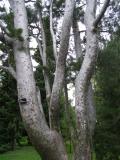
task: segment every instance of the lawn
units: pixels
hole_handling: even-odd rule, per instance
[[[10,151],[6,153],[2,154],[0,154],[0,160],[40,160],[40,156],[38,154],[34,149],[33,147],[23,147],[14,151]]]
[[[41,160],[39,155],[38,154],[32,146],[26,146],[28,147],[24,147],[14,150],[16,151],[10,151],[3,154],[0,154],[0,160]],[[72,154],[68,153],[70,154],[67,156],[69,156],[69,160],[73,159],[72,158]],[[67,147],[68,152],[70,149],[68,144]]]

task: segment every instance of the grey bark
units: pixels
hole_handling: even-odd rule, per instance
[[[46,47],[46,38],[44,29],[42,20],[42,16],[40,12],[40,10],[38,10],[39,15],[37,16],[39,16],[39,20],[41,29],[42,39],[42,47],[39,40],[37,40],[40,53],[41,56],[44,69],[43,70],[43,74],[45,82],[46,96],[46,97],[48,101],[48,106],[49,104],[49,102],[51,94],[51,90],[49,78],[45,69],[45,68],[49,67],[47,66],[47,62]]]
[[[92,137],[94,133],[95,126],[96,122],[96,113],[94,101],[94,93],[91,82],[90,83],[88,88],[87,99],[87,109],[88,121],[88,125],[90,134],[91,142],[92,144]]]
[[[81,63],[82,62],[83,56],[81,43],[80,34],[77,21],[76,16],[76,15],[74,12],[73,23],[72,27],[73,27],[74,41],[75,47],[76,57],[77,61],[79,59],[81,59]]]
[[[52,91],[50,103],[50,122],[51,128],[59,130],[59,97],[63,87],[64,77],[65,68],[66,58],[68,50],[69,41],[70,29],[71,29],[73,13],[75,2],[74,0],[66,0],[66,4],[64,17],[63,22],[61,36],[60,47],[60,51],[59,51],[57,60],[56,64],[56,68],[54,81]]]
[[[90,147],[91,135],[89,125],[89,117],[86,115],[88,114],[87,112],[89,111],[87,107],[88,103],[87,97],[88,95],[89,86],[90,80],[92,76],[94,70],[94,66],[97,58],[97,38],[95,22],[96,6],[96,0],[87,0],[87,4],[85,16],[86,34],[87,40],[86,47],[86,51],[82,65],[78,75],[76,79],[76,83],[75,84],[76,88],[75,93],[75,107],[77,118],[77,128],[78,142],[76,146],[75,160],[91,160],[91,145]],[[99,19],[100,20],[102,17]]]
[[[23,121],[28,134],[32,142],[36,149],[40,154],[43,160],[67,160],[67,156],[66,153],[61,136],[55,131],[50,130],[45,121],[42,113],[39,107],[37,97],[37,93],[36,89],[35,82],[32,65],[30,56],[29,52],[28,35],[27,20],[27,16],[25,7],[24,0],[12,0],[13,3],[14,1],[14,24],[16,29],[21,28],[22,30],[22,36],[24,40],[20,41],[17,39],[14,40],[14,54],[16,66],[17,81],[18,97],[20,109]]]
[[[53,27],[53,21],[52,10],[53,4],[53,0],[51,0],[50,9],[50,30],[52,38],[53,44],[53,50],[55,61],[57,61],[57,49],[56,38]]]
[[[14,56],[16,65],[16,72],[14,77],[18,80],[17,81],[18,97],[20,108],[21,113],[24,124],[30,138],[37,151],[40,153],[43,160],[68,160],[67,156],[63,141],[60,135],[54,130],[58,130],[59,126],[59,118],[57,117],[59,112],[59,97],[63,87],[66,57],[68,49],[69,41],[69,34],[72,22],[72,19],[75,1],[73,0],[66,0],[66,5],[61,37],[60,50],[57,60],[56,65],[56,69],[54,82],[52,92],[50,103],[50,112],[51,128],[49,128],[46,122],[43,111],[39,93],[36,89],[35,81],[33,71],[29,50],[27,17],[24,0],[9,0],[12,9],[14,13],[14,21],[15,29],[22,28],[22,33],[23,41],[21,41],[17,38],[13,39]],[[91,153],[90,144],[90,138],[93,128],[89,128],[90,118],[87,113],[91,111],[91,117],[94,113],[86,106],[93,106],[92,101],[87,100],[93,96],[91,92],[91,87],[89,86],[91,77],[92,77],[94,66],[96,60],[97,54],[97,43],[96,28],[105,12],[109,2],[109,0],[106,0],[103,8],[97,18],[95,18],[96,4],[96,0],[87,0],[87,6],[85,20],[87,37],[86,52],[81,68],[78,75],[76,79],[75,106],[76,113],[77,117],[77,132],[78,142],[75,149],[75,160],[91,160],[90,151]],[[46,65],[46,55],[44,43],[43,44],[43,51],[44,53],[41,57]],[[5,69],[9,71],[9,67]],[[43,42],[44,40],[44,34],[43,36]],[[76,44],[78,41],[76,38]]]
[[[44,113],[41,99],[41,95],[40,90],[38,86],[36,86],[37,95],[38,105],[40,108],[41,114],[42,112],[44,119],[45,117]]]
[[[97,27],[101,20],[104,15],[105,12],[108,6],[109,6],[110,0],[105,0],[105,1],[102,8],[100,13],[98,15],[94,23],[94,27]]]
[[[91,81],[88,88],[87,99],[87,114],[89,121],[89,126],[91,134],[91,138],[92,136],[93,135],[96,121],[96,117],[94,104],[93,91]],[[84,59],[82,49],[80,36],[79,31],[78,25],[77,22],[75,13],[74,12],[73,26],[73,30],[74,38],[75,50],[77,62],[79,59],[81,64],[83,59],[83,57]]]

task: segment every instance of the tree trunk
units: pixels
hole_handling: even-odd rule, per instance
[[[86,53],[80,70],[78,75],[76,79],[75,88],[75,107],[77,118],[77,130],[78,142],[76,146],[75,153],[75,160],[91,160],[91,145],[90,147],[91,138],[89,125],[88,106],[87,99],[88,95],[88,91],[90,80],[92,76],[95,63],[97,55],[97,41],[96,34],[93,29],[94,29],[95,12],[96,8],[96,1],[94,0],[87,0],[87,5],[85,18],[87,39],[86,49]]]
[[[44,116],[43,118],[43,114],[40,110],[38,103],[36,87],[34,77],[33,71],[30,54],[29,51],[28,34],[27,21],[27,17],[24,0],[18,1],[20,0],[14,0],[14,11],[14,21],[15,29],[22,29],[22,33],[21,35],[23,40],[20,41],[18,38],[15,38],[13,48],[14,46],[14,54],[16,66],[17,79],[18,99],[21,113],[24,124],[28,134],[32,143],[40,154],[43,160],[67,160],[67,156],[66,152],[61,136],[55,131],[51,131],[47,125]]]

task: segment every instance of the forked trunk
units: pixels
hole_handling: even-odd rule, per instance
[[[16,66],[17,79],[18,99],[21,113],[24,124],[28,134],[32,143],[40,154],[43,160],[67,160],[67,156],[66,152],[61,136],[55,131],[51,131],[48,126],[38,104],[37,94],[33,71],[29,49],[27,21],[27,16],[25,7],[24,0],[14,0],[12,4],[14,3],[14,21],[15,29],[22,29],[22,35],[21,33],[22,38],[20,42],[19,38],[14,39],[14,46],[13,44],[14,50],[14,54]]]

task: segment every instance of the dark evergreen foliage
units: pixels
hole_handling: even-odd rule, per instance
[[[95,77],[95,94],[97,113],[97,120],[95,134],[94,144],[95,148],[96,158],[98,160],[119,160],[120,152],[120,141],[119,137],[120,133],[120,85],[120,29],[113,37],[112,39],[102,51],[100,51],[98,61],[97,67],[97,71]]]

